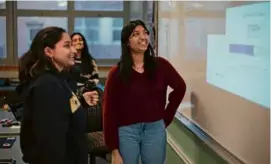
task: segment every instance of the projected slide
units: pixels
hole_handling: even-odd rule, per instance
[[[270,7],[269,9],[270,2],[265,2],[226,9],[226,35],[209,35],[208,38],[207,61],[207,81],[208,83],[256,103],[266,108],[270,108]]]

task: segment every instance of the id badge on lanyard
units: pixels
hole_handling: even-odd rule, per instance
[[[62,81],[62,82],[66,88],[70,91],[72,95],[70,99],[69,100],[71,112],[74,113],[80,108],[81,104],[78,98],[72,90],[71,90],[66,81]]]

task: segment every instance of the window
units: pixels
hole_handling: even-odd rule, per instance
[[[123,1],[119,0],[121,1],[74,1],[75,6],[75,10],[79,10],[94,11],[123,11]]]
[[[6,18],[4,17],[0,17],[0,37],[1,35],[0,40],[0,59],[4,59],[7,58],[6,51]]]
[[[17,1],[17,7],[18,9],[29,10],[67,10],[67,0],[55,0],[53,1]]]
[[[98,29],[94,29],[88,28],[90,29],[86,29],[84,33],[87,34],[85,36],[87,41],[90,41],[92,43],[96,43],[100,40],[99,35],[99,30]]]
[[[5,0],[0,0],[0,9],[5,9],[6,7]]]
[[[123,20],[119,18],[115,18],[114,20],[113,18],[113,27],[118,27],[116,28],[121,27],[122,29],[123,24]]]
[[[113,41],[120,41],[121,39],[121,30],[113,30]]]
[[[48,26],[57,26],[64,27],[69,34],[75,32],[81,32],[86,38],[91,53],[96,58],[99,65],[109,65],[116,64],[121,54],[121,45],[120,47],[121,31],[123,26],[130,18],[131,13],[127,13],[131,10],[135,11],[140,10],[133,15],[146,15],[147,8],[142,4],[146,2],[139,2],[140,6],[136,8],[132,5],[130,5],[131,1],[118,0],[112,1],[101,1],[97,0],[83,1],[76,1],[60,0],[48,1],[44,0],[38,1],[12,1],[0,0],[0,64],[17,65],[18,63],[18,58],[28,50],[31,43],[36,34],[42,29]],[[139,18],[143,20],[143,16]]]
[[[79,18],[75,18],[75,28],[77,32],[81,32],[84,36],[85,37],[89,47],[89,49],[94,58],[99,59],[119,59],[121,50],[120,47],[120,33],[117,34],[117,32],[113,32],[111,31],[115,30],[113,24],[117,26],[118,30],[122,30],[122,26],[123,18],[114,18],[110,17],[96,18],[91,18],[81,17]],[[112,43],[112,39],[113,41],[114,39],[119,41],[116,43]],[[84,22],[84,24],[78,25],[76,24],[79,22]]]
[[[63,28],[67,30],[67,18],[63,17],[18,17],[17,25],[21,28],[18,28],[18,58],[28,50],[31,43],[36,34],[40,29],[50,26],[58,26]]]
[[[113,29],[113,32],[112,41],[116,43],[117,41],[117,43],[120,42],[121,38],[121,32],[123,25],[123,20],[120,18],[114,18],[113,21],[112,25]]]
[[[99,21],[101,21],[97,18],[89,18],[85,19],[85,25],[88,27],[95,27],[93,28],[97,27],[95,28],[99,27]]]
[[[32,42],[37,33],[42,29],[40,28],[34,28],[36,29],[32,29],[28,30],[30,31],[30,41]]]
[[[98,44],[98,43],[100,39],[99,31],[100,25],[100,19],[98,18],[75,18],[75,26],[76,32],[81,32],[84,36],[89,44]]]

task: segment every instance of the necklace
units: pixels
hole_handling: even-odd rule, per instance
[[[142,70],[144,67],[145,66],[137,67],[133,66],[134,69],[137,70]]]
[[[137,70],[143,69],[143,67],[132,67]]]

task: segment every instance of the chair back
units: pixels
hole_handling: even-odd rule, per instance
[[[99,88],[98,87],[99,100],[98,104],[94,106],[87,107],[87,133],[95,132],[99,131],[103,131],[103,127],[102,122],[103,124],[102,115],[102,102],[103,90]]]

